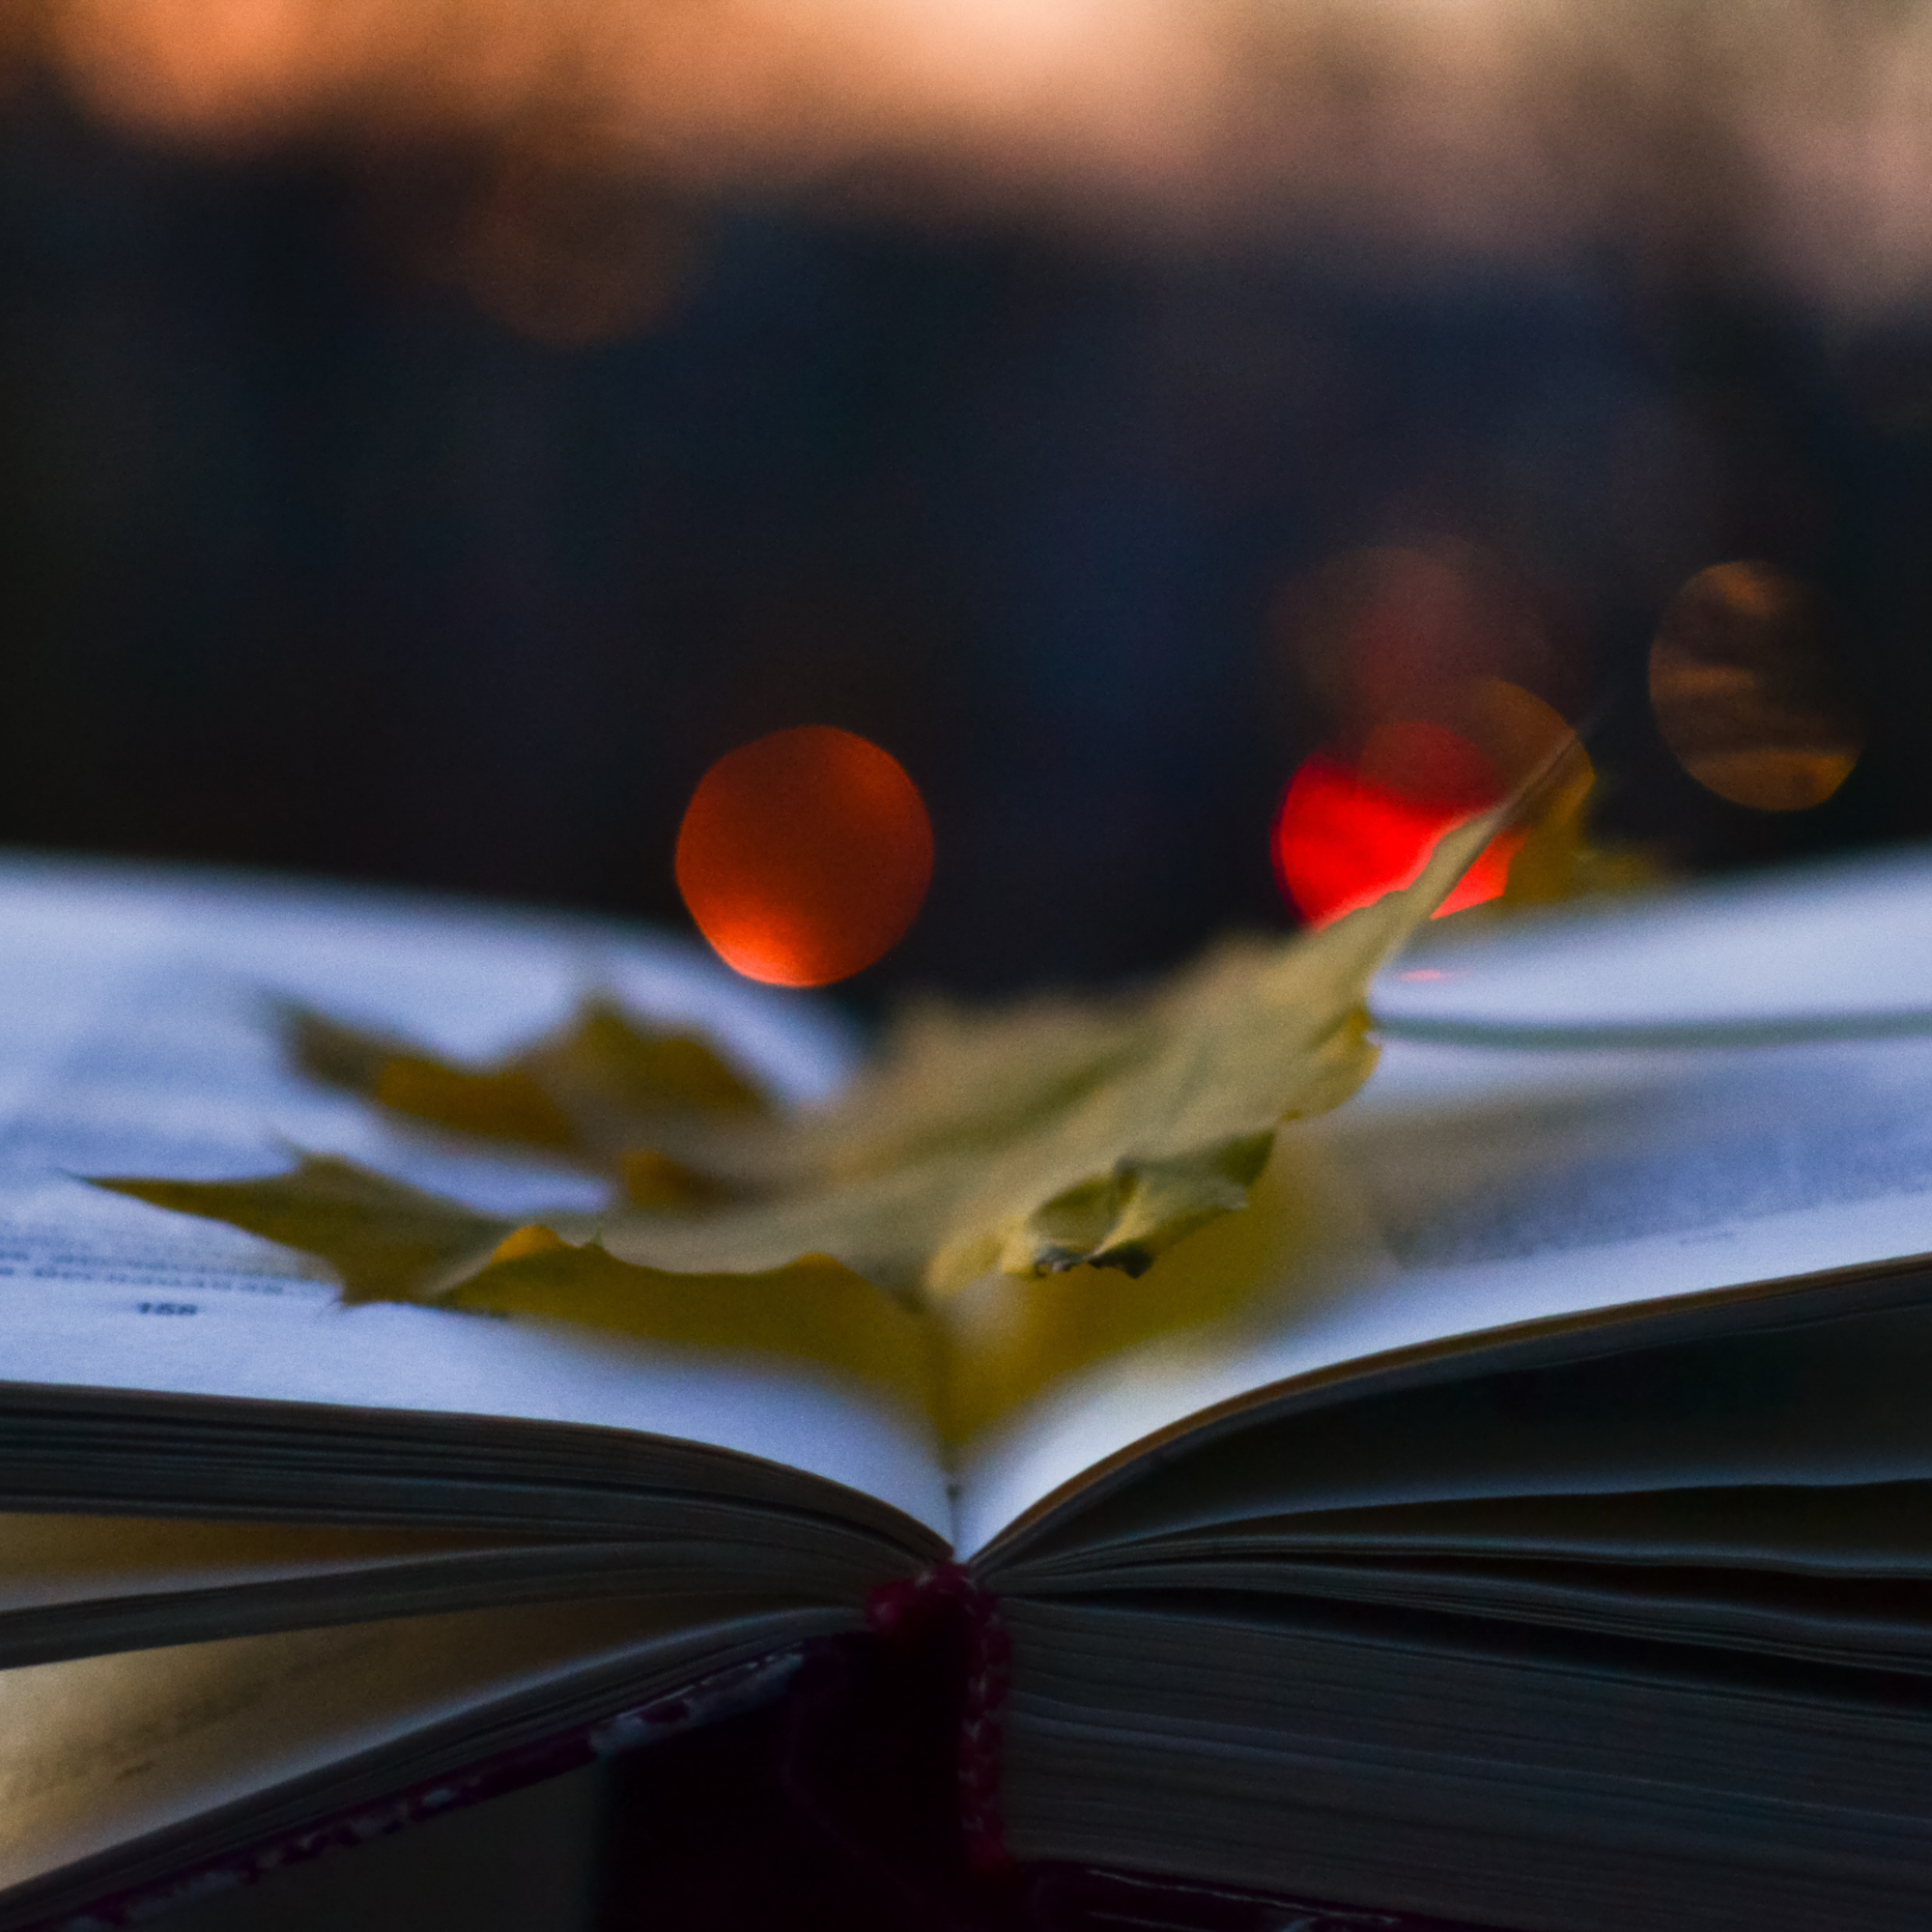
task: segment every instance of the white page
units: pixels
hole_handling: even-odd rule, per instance
[[[1915,1020],[1932,1032],[1932,851],[1911,848],[1634,895],[1592,899],[1489,927],[1450,921],[1435,927],[1379,976],[1371,991],[1371,1009],[1392,1030],[1637,1029]]]
[[[1908,1038],[1745,1050],[1611,1051],[1486,1050],[1394,1039],[1365,1092],[1329,1118],[1289,1127],[1256,1202],[1273,1228],[1275,1291],[1249,1326],[1179,1335],[1072,1378],[971,1453],[961,1487],[959,1547],[968,1553],[1081,1471],[1209,1406],[1279,1381],[1462,1334],[1932,1252],[1932,1040]],[[1194,1241],[1239,1240],[1222,1225]]]
[[[626,1428],[724,1447],[802,1469],[873,1495],[945,1533],[950,1509],[926,1426],[856,1384],[804,1364],[751,1363],[623,1340],[565,1324],[508,1323],[393,1304],[348,1309],[298,1256],[235,1231],[101,1193],[74,1177],[114,1173],[222,1179],[285,1168],[293,1148],[341,1154],[498,1212],[598,1204],[602,1191],[550,1165],[467,1151],[384,1125],[365,1104],[287,1071],[270,1022],[270,998],[289,996],[466,1057],[495,1053],[556,1024],[582,991],[608,987],[640,1010],[707,1029],[796,1100],[827,1093],[845,1071],[848,1044],[810,1005],[736,981],[692,948],[610,924],[359,893],[15,861],[0,865],[0,1359],[7,1380],[557,1420]]]

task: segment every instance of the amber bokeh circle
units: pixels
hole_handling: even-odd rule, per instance
[[[675,872],[680,892],[700,931],[727,964],[751,979],[790,986],[824,985],[846,978],[877,960],[903,935],[922,906],[934,863],[931,828],[920,792],[898,762],[870,741],[833,726],[809,725],[775,732],[726,753],[702,778],[684,815],[676,846]]]
[[[1824,602],[1801,582],[1763,562],[1740,561],[1712,566],[1691,578],[1667,606],[1649,659],[1649,691],[1657,724],[1667,746],[1694,780],[1729,802],[1763,810],[1785,811],[1813,808],[1835,793],[1859,760],[1863,733]]]

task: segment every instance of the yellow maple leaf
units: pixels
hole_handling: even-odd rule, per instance
[[[565,1321],[670,1345],[810,1360],[856,1377],[922,1409],[928,1408],[933,1337],[925,1324],[868,1282],[827,1256],[805,1253],[778,1269],[703,1275],[667,1271],[624,1263],[594,1240],[572,1243],[539,1223],[516,1229],[499,1243],[485,1265],[438,1297],[441,1307]]]
[[[291,1058],[311,1075],[361,1094],[386,1109],[434,1125],[612,1166],[691,1116],[756,1117],[766,1108],[763,1094],[705,1041],[693,1035],[647,1027],[602,995],[584,999],[567,1024],[492,1065],[467,1066],[447,1062],[409,1042],[363,1031],[299,1007],[285,1009],[285,1032]],[[696,1176],[685,1189],[675,1167],[658,1172],[637,1190],[648,1199],[668,1202],[705,1193]]]
[[[704,1214],[611,1213],[604,1227],[611,1252],[639,1263],[690,1271],[774,1265],[799,1251],[822,1251],[917,1305],[933,1305],[988,1271],[1042,1275],[1085,1264],[1135,1274],[1196,1229],[1243,1205],[1282,1122],[1327,1110],[1351,1094],[1376,1064],[1362,996],[1378,963],[1429,915],[1495,828],[1488,816],[1448,833],[1417,881],[1320,931],[1280,942],[1227,945],[1153,994],[1085,1009],[1061,1001],[1025,1004],[980,1022],[929,1009],[885,1049],[875,1068],[826,1113],[745,1133],[705,1130],[696,1162],[753,1197]]]
[[[122,1178],[97,1178],[94,1185],[176,1211],[218,1220],[316,1257],[327,1264],[341,1281],[345,1302],[435,1300],[443,1289],[482,1266],[512,1224],[332,1156],[307,1155],[287,1173],[251,1179],[207,1182]]]
[[[102,1183],[155,1205],[224,1220],[318,1256],[343,1278],[346,1299],[386,1298],[567,1320],[666,1341],[752,1348],[820,1360],[893,1388],[930,1387],[933,1360],[958,1384],[932,1397],[947,1434],[973,1429],[1086,1354],[1172,1321],[1209,1320],[1239,1285],[1140,1282],[1161,1255],[1247,1204],[1282,1122],[1326,1110],[1350,1094],[1376,1064],[1362,997],[1377,967],[1438,904],[1500,822],[1493,812],[1445,834],[1417,881],[1311,935],[1225,946],[1151,993],[1096,1002],[1028,1001],[982,1017],[932,1005],[908,1017],[869,1071],[832,1108],[784,1120],[752,1112],[748,1091],[635,1029],[616,1037],[604,1010],[497,1068],[442,1070],[497,1087],[446,1085],[439,1120],[499,1133],[519,1103],[507,1080],[525,1079],[570,1122],[571,1151],[608,1169],[624,1164],[631,1191],[601,1217],[559,1212],[527,1232],[336,1160],[310,1157],[286,1176],[218,1184],[120,1179]],[[304,1065],[376,1097],[406,1053],[309,1015],[297,1036]],[[963,1291],[1006,1279],[1000,1339],[980,1347],[989,1303],[948,1316]],[[1108,1281],[1117,1320],[1080,1318]],[[553,1148],[528,1116],[515,1137]]]

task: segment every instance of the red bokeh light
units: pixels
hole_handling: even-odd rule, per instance
[[[1483,753],[1447,728],[1420,721],[1400,721],[1376,732],[1359,759],[1350,760],[1330,750],[1316,753],[1297,769],[1278,808],[1272,834],[1272,856],[1277,879],[1287,898],[1311,925],[1322,926],[1417,877],[1436,840],[1450,827],[1500,801],[1507,789]],[[1524,835],[1511,831],[1494,838],[1438,910],[1437,917],[1495,898],[1506,887],[1510,861]]]
[[[807,725],[770,734],[725,754],[703,776],[687,809],[676,844],[675,874],[687,906],[702,933],[726,963],[750,979],[789,986],[824,985],[848,977],[878,959],[902,936],[923,904],[934,862],[931,827],[920,793],[896,759],[867,740],[834,726]]]

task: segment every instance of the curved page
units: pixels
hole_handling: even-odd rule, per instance
[[[1697,1297],[1776,1291],[1806,1278],[1906,1271],[1932,1251],[1932,1039],[1910,1037],[1728,1048],[1556,1050],[1457,1045],[1395,1038],[1364,1092],[1329,1117],[1285,1128],[1252,1205],[1163,1258],[1140,1286],[1157,1291],[1163,1269],[1224,1270],[1251,1286],[1236,1315],[1172,1332],[1067,1381],[972,1452],[964,1477],[958,1545],[971,1553],[1057,1492],[1070,1503],[1091,1471],[1118,1458],[1117,1480],[1136,1447],[1221,1405],[1241,1406],[1430,1358],[1468,1357],[1515,1333],[1597,1330]]]

